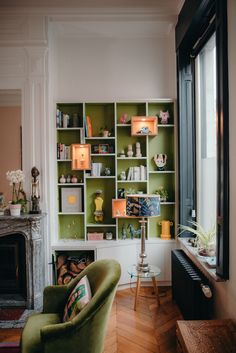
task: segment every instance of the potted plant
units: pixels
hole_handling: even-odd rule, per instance
[[[198,254],[201,256],[214,256],[215,254],[215,247],[216,231],[216,227],[214,224],[210,229],[206,230],[202,227],[200,223],[193,221],[189,221],[189,223],[193,226],[179,225],[180,232],[178,235],[186,231],[191,233],[195,235],[196,237],[196,242],[198,250]]]
[[[168,193],[166,189],[165,190],[163,186],[161,186],[156,190],[156,194],[160,195],[160,202],[166,202],[168,198]]]
[[[21,211],[21,210],[25,212],[26,212],[26,208],[27,202],[26,195],[23,189],[23,184],[22,186],[25,177],[23,171],[21,170],[16,170],[14,171],[8,171],[6,174],[7,179],[12,187],[12,199],[9,206],[11,215],[14,216],[19,216]]]

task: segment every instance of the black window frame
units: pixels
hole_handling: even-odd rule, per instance
[[[217,191],[217,259],[216,274],[225,280],[229,278],[229,120],[228,97],[228,62],[227,31],[227,1],[217,0],[186,0],[179,15],[176,30],[177,81],[178,87],[178,116],[179,122],[178,126],[179,140],[179,218],[181,224],[188,224],[188,220],[192,220],[192,210],[196,210],[196,144],[195,103],[194,99],[195,95],[195,68],[194,61],[196,56],[207,41],[214,32],[216,36],[216,58],[217,80]]]

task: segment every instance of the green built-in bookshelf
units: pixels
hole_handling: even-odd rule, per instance
[[[130,219],[125,217],[112,218],[112,200],[124,196],[128,193],[145,193],[154,194],[160,187],[168,192],[168,199],[161,202],[161,216],[148,220],[147,233],[147,239],[159,238],[161,234],[160,222],[167,219],[175,224],[171,228],[171,237],[175,237],[176,215],[176,134],[175,103],[172,99],[130,102],[58,103],[56,119],[57,133],[57,158],[58,240],[65,239],[75,239],[86,242],[88,241],[87,233],[103,233],[106,240],[106,233],[112,233],[112,240],[117,241],[121,239],[124,232],[130,239],[129,227],[130,223],[135,229],[139,228],[139,219]],[[73,143],[86,143],[91,145],[91,158],[94,168],[94,172],[88,171],[72,171],[71,165],[70,145]],[[153,136],[145,135],[131,136],[131,116],[157,116],[158,126],[157,135]],[[81,189],[80,196],[81,207],[76,212],[62,208],[62,196],[64,188],[71,188],[72,194],[77,188]],[[94,200],[98,189],[102,191],[104,219],[101,223],[96,223],[94,217],[95,204]],[[167,164],[163,170],[158,170],[153,158],[155,154],[167,154]],[[168,112],[169,116],[165,124],[161,123],[160,116],[160,111]],[[86,116],[90,118],[92,129],[92,135],[88,136],[88,131],[86,127]],[[136,143],[140,143],[141,155],[136,156]],[[132,146],[133,156],[128,155],[128,145]],[[71,181],[72,176],[76,176],[76,183]],[[99,173],[95,172],[98,165]],[[65,183],[62,176],[66,179]]]

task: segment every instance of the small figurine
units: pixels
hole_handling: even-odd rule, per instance
[[[71,179],[71,183],[77,183],[78,181],[78,179],[76,175],[73,175]]]
[[[168,120],[170,117],[168,110],[166,111],[160,111],[159,118],[161,119],[160,123],[163,124],[168,124]]]
[[[136,155],[134,156],[138,157],[142,157],[140,143],[138,142],[136,142]]]
[[[141,234],[141,229],[135,229],[133,225],[130,224],[126,227],[130,230],[129,231],[132,241],[134,238],[135,237],[136,237],[140,238]]]
[[[132,145],[130,143],[128,146],[127,156],[129,157],[133,157],[133,153],[134,153],[132,149]]]
[[[121,232],[122,240],[125,240],[127,237],[127,233],[125,228],[125,224],[123,223]]]
[[[103,222],[104,215],[102,207],[103,207],[103,200],[101,196],[102,194],[102,190],[96,190],[95,195],[96,193],[95,201],[94,199],[95,207],[94,215],[95,217],[95,222]]]
[[[118,191],[118,199],[124,199],[125,197],[125,189],[123,188],[119,188]]]
[[[121,124],[126,124],[127,123],[128,115],[127,113],[123,113],[120,118],[119,120]]]
[[[120,180],[126,180],[126,172],[124,171],[123,170],[120,174]]]
[[[31,206],[32,208],[30,212],[32,214],[40,214],[41,212],[39,205],[40,196],[39,191],[39,181],[37,178],[39,175],[40,174],[37,168],[35,167],[33,167],[31,171],[32,178],[31,187],[31,199],[32,203]]]
[[[111,174],[111,168],[107,167],[105,167],[104,172],[105,177],[106,176],[110,176]]]
[[[125,153],[124,149],[122,149],[119,156],[124,158],[125,157]]]
[[[159,171],[165,170],[167,161],[167,155],[165,154],[155,154],[153,158],[158,170],[161,170]]]
[[[138,131],[137,130],[137,134],[142,134],[145,135],[150,134],[153,132],[148,128],[150,127],[145,126],[143,127]]]
[[[65,174],[62,174],[59,180],[59,182],[63,184],[66,183],[66,179],[64,175]]]

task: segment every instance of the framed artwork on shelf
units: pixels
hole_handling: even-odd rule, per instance
[[[109,144],[99,144],[99,154],[105,154],[109,153]]]
[[[82,212],[82,189],[80,188],[61,188],[61,211],[66,213],[75,212]]]

